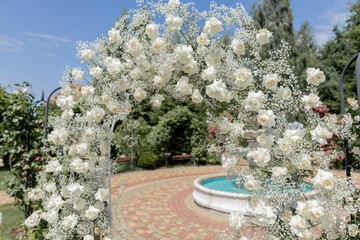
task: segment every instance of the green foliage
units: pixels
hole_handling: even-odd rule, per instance
[[[320,86],[320,96],[325,104],[331,109],[331,112],[338,113],[340,112],[339,83],[340,76],[342,71],[345,66],[356,53],[360,52],[359,36],[358,34],[360,27],[359,23],[360,15],[360,2],[359,0],[354,3],[351,3],[349,7],[350,15],[346,25],[342,30],[337,27],[334,28],[335,37],[327,42],[320,50],[319,61],[319,65],[324,71],[328,80]],[[356,96],[356,87],[354,71],[354,64],[348,71],[344,82],[345,98],[354,97]]]
[[[192,112],[185,106],[177,106],[160,118],[159,123],[154,127],[149,135],[149,142],[152,149],[157,153],[168,153],[172,155],[175,155],[183,153],[194,153],[197,161],[198,161],[205,156],[207,142],[206,141],[206,123],[201,115],[196,114]]]
[[[6,190],[7,186],[7,181],[12,175],[9,168],[7,167],[0,167],[0,190]]]
[[[5,91],[1,91],[1,101],[0,105],[4,108],[1,114],[0,131],[2,133],[0,137],[0,144],[3,156],[4,164],[10,166],[12,177],[8,179],[8,184],[7,193],[16,200],[16,204],[22,208],[28,204],[27,210],[29,215],[32,211],[30,204],[26,198],[25,189],[36,185],[36,176],[42,167],[41,154],[40,150],[42,143],[43,130],[42,127],[42,118],[37,112],[34,106],[34,99],[33,94],[23,93],[22,89],[31,87],[28,83],[24,82],[23,84],[15,84],[19,91],[10,94]]]
[[[154,152],[150,151],[143,151],[145,152],[141,152],[140,154],[137,162],[138,166],[148,169],[152,169],[158,166],[158,157]]]

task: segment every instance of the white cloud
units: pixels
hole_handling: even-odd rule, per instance
[[[24,42],[20,40],[13,37],[8,36],[4,35],[0,35],[0,52],[20,52],[24,43]]]
[[[344,26],[346,21],[349,17],[349,13],[347,9],[346,10],[347,5],[341,0],[339,3],[339,1],[340,0],[336,1],[336,6],[335,6],[330,9],[328,9],[319,14],[320,24],[316,25],[315,28],[316,33],[315,35],[315,39],[318,44],[318,45],[322,45],[325,43],[334,36],[333,31],[332,31],[335,25],[342,26]]]
[[[47,34],[42,34],[30,32],[25,32],[24,34],[28,36],[39,38],[43,39],[57,42],[61,42],[65,43],[70,42],[70,40],[66,38],[53,35]]]

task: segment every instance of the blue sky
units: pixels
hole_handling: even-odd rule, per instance
[[[96,0],[0,0],[0,85],[6,85],[28,81],[33,87],[32,92],[39,98],[43,89],[47,96],[51,90],[57,87],[62,78],[62,73],[67,65],[78,66],[79,62],[76,56],[76,41],[91,41],[102,35],[107,35],[108,30],[119,15],[123,7],[132,8],[136,6],[136,0],[108,0],[104,1]],[[346,9],[348,0],[291,0],[294,16],[294,26],[296,30],[308,18],[313,29],[316,41],[321,44],[332,37],[332,29],[334,25],[343,25],[348,13]],[[203,11],[207,9],[209,1],[196,1],[196,6]],[[252,4],[257,0],[240,0],[246,9],[250,12]],[[238,0],[217,0],[216,2],[227,5],[234,5]]]

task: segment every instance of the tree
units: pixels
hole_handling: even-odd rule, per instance
[[[282,41],[286,41],[291,49],[290,63],[294,66],[294,73],[298,76],[303,75],[307,66],[310,66],[315,63],[316,52],[317,48],[312,35],[312,30],[307,20],[302,24],[299,31],[295,31],[293,27],[293,13],[289,0],[263,0],[263,3],[254,3],[252,7],[251,13],[255,22],[255,26],[259,29],[265,28],[272,32],[273,36],[271,43],[267,48],[278,48],[282,43]]]
[[[339,84],[339,78],[344,67],[353,56],[360,51],[360,36],[358,35],[360,30],[360,2],[359,0],[354,3],[350,4],[349,9],[351,14],[344,28],[340,29],[336,26],[333,30],[335,37],[324,44],[319,53],[319,67],[321,67],[326,75],[327,81],[319,87],[320,92],[320,96],[323,101],[331,110],[331,112],[338,113],[340,112]],[[345,98],[352,97],[356,97],[356,87],[354,71],[354,64],[348,71],[344,82]]]

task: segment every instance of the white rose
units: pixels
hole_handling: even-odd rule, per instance
[[[154,107],[160,107],[164,98],[162,95],[158,94],[157,94],[153,96],[150,101]]]
[[[92,67],[90,70],[90,74],[96,79],[100,79],[102,75],[103,71],[103,69],[98,66],[96,67]]]
[[[321,223],[321,227],[324,229],[331,229],[334,225],[336,222],[336,216],[333,214],[329,214],[322,216],[320,219]]]
[[[312,107],[316,107],[320,105],[321,104],[320,99],[316,94],[312,93],[308,95],[304,95],[302,98],[302,102],[306,104],[305,108],[309,110]]]
[[[84,79],[84,72],[78,69],[75,69],[72,71],[72,75],[76,81],[80,81]]]
[[[272,207],[264,205],[265,204],[258,204],[255,208],[254,210],[256,218],[257,221],[259,225],[263,226],[267,226],[275,223],[275,221],[277,217],[274,213],[274,211]]]
[[[49,210],[51,211],[44,212],[41,214],[41,218],[48,222],[52,224],[57,222],[58,218],[58,212],[54,210]]]
[[[126,48],[128,53],[129,53],[133,56],[137,56],[141,54],[143,50],[143,48],[141,44],[137,38],[133,37],[130,41],[126,43]]]
[[[348,232],[350,236],[355,237],[359,234],[359,226],[354,224],[349,224],[348,227]]]
[[[262,91],[255,92],[251,91],[248,94],[247,98],[246,98],[244,103],[245,107],[246,110],[249,111],[259,112],[263,107],[263,102],[265,99],[265,97]]]
[[[278,78],[278,74],[266,74],[265,76],[264,74],[263,80],[263,84],[266,88],[271,90],[275,89],[279,80]]]
[[[72,214],[66,217],[64,217],[62,224],[65,228],[69,228],[71,229],[75,227],[77,223],[77,218],[75,214]]]
[[[44,195],[44,193],[41,189],[37,188],[32,189],[31,191],[29,191],[27,195],[28,195],[28,198],[34,201],[36,201],[42,199]]]
[[[131,70],[129,76],[130,74],[130,76],[133,80],[137,80],[141,77],[142,73],[140,69],[138,68],[134,68],[136,69]]]
[[[60,164],[58,160],[54,160],[49,162],[48,162],[46,166],[45,167],[45,172],[49,173],[53,173],[55,175],[59,174],[62,170],[62,166]]]
[[[85,217],[89,220],[94,220],[98,217],[100,210],[92,206],[90,206],[88,210],[85,211]]]
[[[125,114],[127,114],[131,113],[132,105],[127,101],[123,102],[122,102],[119,107],[121,112]]]
[[[156,75],[153,80],[154,84],[157,88],[161,88],[165,86],[167,81],[166,79],[158,75]]]
[[[91,118],[89,119],[95,122],[100,123],[105,115],[105,111],[102,108],[98,107],[94,107],[94,108],[87,112],[87,117]]]
[[[296,161],[295,164],[298,169],[306,170],[310,170],[311,168],[311,156],[307,154],[303,153],[301,154],[299,154],[295,160]]]
[[[164,48],[165,42],[162,38],[156,38],[154,42],[152,44],[151,49],[153,53],[160,53],[160,51]]]
[[[207,44],[209,42],[207,38],[207,34],[205,33],[201,33],[201,35],[197,37],[197,42],[200,46],[203,45]]]
[[[166,16],[166,22],[168,26],[167,30],[170,31],[180,31],[183,24],[183,22],[182,18],[177,17],[170,14]]]
[[[289,223],[291,219],[292,215],[292,212],[290,211],[284,211],[283,213],[282,211],[281,218],[285,223]]]
[[[261,181],[257,180],[254,179],[253,175],[248,175],[244,177],[244,185],[245,189],[249,191],[253,191],[261,189]]]
[[[320,69],[311,68],[307,68],[306,72],[307,76],[306,82],[307,80],[308,84],[314,84],[312,85],[317,86],[321,83],[324,82],[326,78],[322,70],[321,72]]]
[[[48,137],[49,141],[53,142],[55,144],[63,144],[67,141],[68,137],[68,133],[66,129],[64,128],[59,128],[61,129],[56,129],[50,133]]]
[[[79,157],[75,157],[70,164],[70,168],[73,170],[78,173],[84,174],[88,172],[89,168],[89,163],[87,162],[82,161]]]
[[[180,1],[178,0],[169,0],[167,5],[168,9],[173,10],[179,6],[180,5]]]
[[[56,101],[57,106],[58,106],[63,110],[71,110],[73,107],[75,103],[73,97],[74,96],[64,96],[62,95],[58,97]]]
[[[212,17],[207,21],[205,22],[204,31],[205,33],[211,35],[209,36],[213,37],[219,32],[223,31],[222,24],[219,20],[214,17]]]
[[[220,101],[221,102],[225,102],[229,103],[231,99],[231,94],[228,90],[225,84],[225,83],[222,82],[222,80],[217,81],[215,80],[213,84],[206,86],[206,92],[209,97],[214,98]]]
[[[296,209],[297,213],[303,216],[303,217],[312,221],[316,221],[320,219],[323,215],[324,217],[324,208],[320,206],[318,201],[316,200],[310,200],[305,202],[298,202],[297,208]]]
[[[111,148],[109,144],[105,142],[101,144],[100,145],[100,152],[104,155],[106,155],[110,152]]]
[[[109,196],[109,190],[104,188],[100,188],[100,190],[99,188],[95,195],[95,199],[101,201],[99,202],[103,202],[107,201],[107,200]]]
[[[268,149],[264,148],[258,148],[257,150],[251,151],[248,154],[248,158],[253,160],[259,167],[263,167],[267,165],[270,162],[271,158],[270,152]]]
[[[284,139],[289,140],[291,144],[295,145],[299,145],[302,141],[305,135],[305,131],[303,130],[298,129],[294,130],[286,130],[284,134]]]
[[[97,201],[94,205],[95,208],[99,209],[100,212],[104,211],[105,207],[103,202]]]
[[[219,125],[221,132],[225,133],[229,133],[232,129],[233,128],[232,124],[229,120],[228,118],[223,118],[223,119],[219,124]]]
[[[230,137],[235,138],[240,137],[238,136],[243,136],[244,134],[244,124],[240,123],[234,123],[233,122],[232,127],[230,134]]]
[[[226,157],[222,159],[222,165],[223,167],[227,172],[235,170],[237,165],[238,161],[237,157],[233,155]]]
[[[306,220],[302,217],[298,215],[296,215],[291,217],[289,224],[291,228],[292,233],[293,233],[298,236],[301,236],[301,232],[302,234],[307,228],[307,224]]]
[[[108,57],[104,60],[104,64],[107,68],[107,69],[111,76],[115,77],[115,76],[123,70],[123,66],[120,60],[121,59],[111,58],[113,57]]]
[[[333,134],[326,128],[319,125],[314,129],[315,130],[310,131],[312,138],[312,140],[318,141],[321,144],[325,144],[327,143],[327,139],[332,137]]]
[[[55,182],[47,182],[47,183],[42,186],[42,187],[46,192],[51,193],[55,192],[57,189]]]
[[[231,212],[229,218],[229,222],[230,226],[236,229],[241,229],[242,225],[246,222],[245,219],[244,215],[240,212]],[[242,238],[241,238],[241,240],[246,240]]]
[[[201,94],[200,93],[199,89],[194,89],[193,93],[191,97],[193,102],[198,104],[202,102],[203,98]]]
[[[83,210],[86,206],[86,201],[84,199],[80,198],[75,198],[73,202],[75,204],[73,205],[74,209],[79,210]]]
[[[69,195],[74,198],[79,198],[81,194],[85,192],[85,188],[81,185],[78,183],[72,183],[70,184],[66,187],[69,192]]]
[[[82,50],[81,53],[81,57],[86,61],[90,61],[95,55],[94,51],[93,51],[89,49],[84,49],[86,50]]]
[[[244,89],[251,85],[253,81],[253,77],[252,73],[250,69],[243,67],[245,68],[241,68],[235,71],[234,75],[235,79],[234,85],[243,89]]]
[[[274,127],[276,122],[275,121],[276,117],[273,112],[272,110],[260,110],[258,114],[257,119],[260,125],[265,126],[269,128]]]
[[[64,202],[61,197],[62,196],[56,195],[58,194],[54,194],[50,196],[50,197],[45,204],[45,208],[47,211],[56,210],[54,211],[59,211],[62,207],[64,203]]]
[[[287,174],[288,173],[286,168],[282,167],[273,167],[272,170],[272,178],[279,179],[277,180],[282,180]]]
[[[292,92],[289,87],[284,88],[284,87],[281,86],[279,89],[278,94],[279,98],[284,99],[282,100],[286,100],[290,98],[292,94]]]
[[[95,88],[92,86],[84,86],[83,88],[82,86],[81,93],[82,95],[86,97],[93,96],[95,91]]]
[[[90,147],[89,144],[85,143],[81,143],[77,145],[77,154],[84,156],[85,155],[90,151]]]
[[[178,82],[175,87],[176,92],[180,94],[180,96],[184,96],[190,94],[192,94],[192,85],[188,83],[188,78],[184,77],[182,77]]]
[[[18,90],[14,90],[12,94],[17,95],[19,94],[19,91]]]
[[[202,79],[210,81],[213,81],[216,77],[216,71],[214,67],[215,66],[211,66],[202,71],[201,75]]]
[[[28,94],[29,90],[28,92],[28,88],[23,88],[22,91],[23,94]]]
[[[116,28],[112,28],[112,29],[108,31],[108,34],[110,42],[111,42],[115,43],[120,41],[120,31],[115,29]]]
[[[36,211],[31,214],[33,215],[30,215],[25,221],[25,225],[30,228],[32,228],[38,226],[40,222],[41,218],[41,211],[39,210]]]
[[[61,115],[63,119],[69,120],[72,119],[73,115],[74,117],[74,113],[73,110],[66,110],[61,114],[63,115]]]
[[[278,139],[277,143],[281,151],[286,155],[290,154],[291,153],[293,149],[291,143],[287,140],[283,138],[279,138],[281,139]]]
[[[234,38],[231,44],[231,48],[232,48],[234,53],[240,55],[245,55],[245,46],[243,42],[239,40],[235,39]]]
[[[327,190],[329,190],[333,189],[337,181],[336,180],[333,174],[333,173],[328,172],[321,169],[319,169],[317,175],[312,179],[312,183],[315,188],[323,188]]]
[[[90,235],[85,235],[87,236],[84,236],[83,240],[94,240],[94,237]]]
[[[86,128],[83,134],[84,139],[87,141],[91,141],[95,139],[95,133],[93,129],[92,128],[88,128],[87,130]]]
[[[198,69],[197,62],[193,59],[189,61],[189,63],[183,66],[183,71],[188,74],[191,75],[192,75],[198,72],[199,68]]]
[[[157,73],[158,73],[158,75],[166,81],[167,81],[171,78],[172,74],[172,69],[168,66],[164,66],[160,68]]]
[[[159,26],[155,24],[148,24],[146,27],[146,33],[148,36],[148,37],[152,39],[157,37],[158,36],[158,32]]]
[[[270,43],[270,37],[272,37],[272,33],[270,32],[266,29],[261,29],[263,30],[259,30],[258,35],[257,33],[256,38],[257,42],[261,44],[262,45],[269,43]]]
[[[135,93],[133,95],[135,99],[139,102],[140,102],[146,98],[147,94],[147,92],[142,89],[136,89]]]
[[[271,148],[271,146],[272,146],[274,142],[273,137],[268,135],[262,134],[260,135],[259,135],[256,139],[260,146],[264,148]]]
[[[145,71],[149,70],[151,65],[150,64],[147,59],[148,58],[144,55],[140,55],[135,61],[137,66],[138,76],[136,76],[132,77],[134,76],[131,77],[135,79],[135,77],[140,77],[143,73],[143,71]]]
[[[264,204],[263,200],[260,198],[256,196],[252,197],[251,197],[249,201],[250,206],[253,208],[254,208],[259,204]]]
[[[176,56],[178,61],[182,64],[188,64],[193,58],[193,50],[191,46],[182,45],[178,45],[175,49],[174,52]]]

